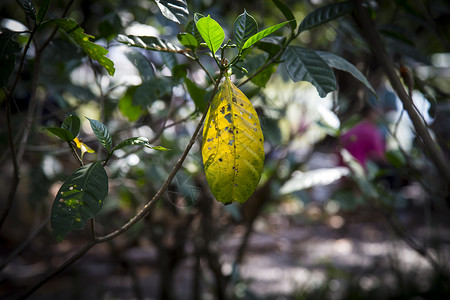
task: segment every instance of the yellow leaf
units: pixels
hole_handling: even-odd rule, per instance
[[[79,148],[81,150],[82,156],[87,152],[88,153],[95,153],[95,151],[91,148],[85,144],[77,137],[74,140],[74,141],[76,144],[77,148]]]
[[[229,204],[236,201],[243,204],[252,194],[258,185],[264,164],[264,140],[257,114],[249,99],[227,78],[214,98],[207,115],[203,133],[202,153],[205,172],[207,180],[213,194],[217,200],[225,204]]]

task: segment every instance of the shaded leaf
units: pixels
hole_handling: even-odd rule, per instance
[[[51,227],[54,235],[58,241],[62,241],[69,231],[83,229],[87,220],[97,215],[101,209],[105,198],[108,194],[108,177],[100,162],[95,162],[81,167],[69,176],[59,190],[56,196],[52,207],[51,218]]]
[[[297,23],[295,18],[292,12],[289,7],[288,7],[282,2],[278,0],[272,0],[277,7],[282,13],[286,19],[286,20],[291,21],[289,24],[292,30],[293,32],[297,26]]]
[[[72,135],[73,137],[72,139],[78,136],[78,135],[80,128],[81,123],[79,117],[77,116],[71,115],[66,118],[61,126],[61,128],[68,130]]]
[[[138,120],[141,115],[143,111],[142,107],[137,105],[133,105],[133,98],[137,87],[135,86],[130,86],[127,90],[125,94],[120,100],[118,106],[119,109],[121,113],[129,119],[129,121],[134,121]]]
[[[13,40],[13,34],[6,31],[0,34],[0,88],[6,86],[13,71],[14,71],[16,58],[16,53],[20,52],[21,48],[20,44]]]
[[[333,72],[324,60],[319,55],[312,51],[305,48],[294,46],[289,46],[283,54],[283,59],[288,73],[294,82],[301,81],[307,81],[314,85],[321,97],[325,97],[330,92],[336,90],[336,80]]]
[[[258,185],[264,164],[264,145],[263,136],[257,114],[251,103],[247,98],[227,77],[213,101],[206,117],[206,121],[203,131],[202,153],[205,172],[208,183],[213,194],[217,200],[225,204],[236,202],[243,203],[250,197]]]
[[[242,48],[243,49],[245,49],[251,46],[263,38],[269,35],[282,27],[290,22],[291,21],[287,21],[270,27],[257,33],[249,38],[245,43]]]
[[[149,50],[159,51],[172,52],[177,53],[182,49],[164,40],[157,37],[148,36],[120,35],[118,37],[118,41],[124,44],[131,46]]]
[[[59,138],[69,143],[74,139],[74,137],[70,131],[66,129],[58,127],[51,127],[47,128],[44,128],[48,131]]]
[[[109,75],[113,76],[115,72],[114,63],[105,55],[110,51],[90,41],[93,36],[84,33],[84,31],[74,20],[68,19],[55,19],[51,21],[54,22],[70,36],[84,51],[90,58],[96,61],[106,69]]]
[[[251,83],[252,82],[258,86],[263,87],[265,87],[267,83],[270,79],[272,75],[276,70],[278,65],[276,64],[271,64],[251,79]]]
[[[206,43],[211,52],[214,53],[219,49],[225,37],[224,31],[220,25],[208,15],[208,17],[205,17],[198,20],[196,24],[197,28],[203,39]]]
[[[204,41],[203,40],[195,24],[196,22],[194,19],[194,21],[190,21],[186,26],[186,32],[194,36],[197,41],[198,45],[199,44]],[[195,15],[194,18],[195,19]],[[204,17],[203,15],[202,17]]]
[[[315,27],[342,16],[349,13],[353,10],[353,5],[351,1],[345,1],[343,2],[339,2],[328,5],[317,9],[312,12],[305,17],[301,23],[298,31],[299,33],[305,30],[307,30]]]
[[[126,51],[125,54],[130,62],[137,68],[140,74],[143,81],[150,80],[150,79],[155,77],[153,67],[150,61],[141,53],[137,51]]]
[[[285,42],[286,38],[283,36],[270,36],[264,38],[260,40],[258,44],[258,48],[268,53],[270,57],[274,57],[282,48],[284,42]]]
[[[110,134],[107,128],[104,124],[97,120],[91,119],[86,117],[89,121],[92,129],[94,133],[99,141],[106,149],[110,150],[112,146],[112,139]]]
[[[41,23],[45,16],[48,10],[50,4],[50,0],[43,0],[40,7],[39,8],[37,15],[37,22],[40,23]]]
[[[244,13],[243,13],[236,18],[234,25],[234,34],[239,51],[240,50],[246,41],[252,36],[257,33],[258,29],[258,26],[256,20],[249,14],[244,9]]]
[[[195,49],[198,45],[199,43],[195,37],[191,34],[186,32],[182,32],[177,35],[178,40],[179,40],[182,45],[188,48]]]
[[[36,11],[34,6],[30,0],[22,0],[21,3],[26,15],[31,19],[35,21],[36,19]]]
[[[207,103],[205,100],[205,96],[206,92],[205,89],[200,88],[192,81],[186,77],[185,76],[184,80],[189,94],[194,102],[196,107],[199,111],[204,112],[206,108]]]
[[[149,140],[145,137],[133,137],[125,140],[120,143],[113,148],[112,151],[113,152],[119,149],[121,149],[128,146],[143,146],[152,149],[160,151],[165,151],[169,150],[161,146],[152,146],[149,142]]]
[[[156,77],[144,82],[139,86],[137,87],[133,97],[133,105],[141,105],[143,106],[151,104],[151,103],[164,97],[171,94],[174,82],[169,77],[164,77],[158,78]]]
[[[184,0],[155,0],[162,14],[168,19],[174,22],[184,24],[186,23],[189,13],[186,1]]]
[[[315,51],[330,67],[344,71],[350,73],[354,77],[361,82],[374,94],[377,94],[373,88],[364,75],[352,64],[343,58],[332,53],[321,51]]]

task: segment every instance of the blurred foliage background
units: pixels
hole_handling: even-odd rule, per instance
[[[283,65],[279,67],[266,84],[248,82],[240,87],[257,108],[265,138],[266,163],[259,188],[245,204],[224,206],[213,199],[204,176],[199,143],[195,145],[164,197],[144,220],[116,239],[97,246],[78,262],[34,293],[30,299],[442,299],[448,294],[449,229],[448,184],[436,171],[388,82],[367,47],[351,14],[301,34],[293,44],[312,49],[328,51],[344,57],[364,73],[377,92],[377,100],[357,81],[344,72],[336,71],[339,89],[322,99],[308,82],[292,83]],[[178,46],[177,34],[186,27],[165,18],[154,1],[144,0],[121,1],[53,0],[48,11],[48,18],[65,16],[75,20],[96,42],[109,50],[108,57],[115,63],[116,75],[110,76],[96,63],[91,60],[61,31],[57,32],[42,52],[32,48],[26,57],[14,96],[11,123],[20,169],[20,182],[12,208],[0,232],[0,298],[13,298],[63,262],[89,239],[89,230],[72,232],[63,242],[57,243],[50,231],[48,223],[52,202],[61,184],[78,166],[66,146],[49,135],[43,128],[58,125],[71,113],[83,119],[80,138],[97,153],[85,153],[85,161],[105,157],[85,117],[103,121],[117,141],[133,136],[142,136],[172,151],[160,152],[143,148],[117,152],[107,169],[110,180],[110,191],[100,215],[96,217],[96,231],[104,235],[121,226],[149,201],[167,176],[190,138],[202,113],[200,109],[212,91],[211,82],[201,68],[180,56],[131,48],[116,41],[119,34],[158,36]],[[373,18],[399,73],[438,144],[449,160],[450,30],[450,4],[446,1],[368,1]],[[359,120],[364,104],[371,101],[380,108],[388,145],[386,165],[369,164],[364,171],[339,166],[338,137]],[[263,29],[286,20],[272,1],[229,1],[187,0],[190,21],[194,12],[210,15],[221,24],[231,39],[234,19],[246,9]],[[13,174],[3,89],[0,93],[0,198],[3,211]],[[18,1],[3,0],[0,9],[0,30],[25,31],[30,26]],[[310,12],[333,1],[285,1],[299,23]],[[243,65],[251,74],[268,59],[262,42]],[[54,33],[51,24],[35,34],[33,47],[40,46]],[[213,62],[204,56],[204,63],[211,73],[216,71]],[[239,83],[247,76],[234,69],[234,80]],[[21,34],[15,39],[24,46],[30,34]],[[287,34],[282,28],[272,38]],[[42,1],[35,0],[34,5],[39,8]]]

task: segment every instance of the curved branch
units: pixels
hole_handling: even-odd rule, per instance
[[[207,114],[210,104],[218,89],[223,73],[221,70],[215,83],[214,90],[209,101],[206,109],[201,119],[198,124],[196,129],[183,153],[174,166],[171,172],[161,187],[151,200],[145,205],[143,209],[139,212],[125,224],[115,231],[104,236],[98,237],[91,241],[60,266],[42,279],[17,299],[25,299],[31,295],[43,285],[57,275],[81,258],[94,246],[99,243],[105,242],[111,240],[125,232],[140,220],[147,214],[154,203],[161,198],[166,191],[169,185],[182,165],[190,150],[194,144],[200,132]]]
[[[361,0],[353,0],[356,11],[355,18],[366,40],[367,44],[378,61],[384,70],[393,88],[400,99],[413,124],[418,137],[422,140],[429,157],[438,171],[445,180],[449,189],[450,187],[450,164],[445,158],[441,150],[433,140],[426,126],[414,107],[412,100],[408,95],[403,86],[393,67],[393,63],[387,52],[383,42],[380,37],[375,28],[376,28],[366,10],[362,5]],[[450,208],[450,197],[446,200],[448,205]]]

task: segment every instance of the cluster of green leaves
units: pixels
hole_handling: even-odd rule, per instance
[[[252,69],[253,74],[247,74],[255,84],[264,87],[281,60],[285,65],[287,72],[294,82],[307,81],[315,86],[320,96],[324,97],[337,88],[336,81],[332,68],[348,72],[374,92],[370,84],[357,68],[343,58],[331,53],[307,49],[303,47],[290,45],[300,33],[352,12],[353,6],[350,1],[340,2],[323,7],[310,14],[298,25],[291,10],[279,0],[273,0],[275,4],[288,20],[259,31],[255,18],[245,11],[235,19],[233,30],[233,38],[225,42],[225,31],[218,22],[209,16],[195,13],[192,20],[186,24],[185,31],[176,35],[183,49],[157,37],[141,36],[119,36],[118,41],[133,47],[173,54],[180,54],[199,62],[199,55],[210,55],[220,71],[220,75],[225,74],[226,79],[215,96],[208,110],[204,128],[202,152],[206,176],[212,192],[217,200],[226,204],[236,201],[244,203],[257,187],[264,162],[263,137],[259,135],[260,129],[258,117],[252,105],[237,87],[232,84],[227,74],[230,69],[247,72],[244,66],[252,47],[256,45],[267,53],[260,62],[258,67]],[[203,99],[206,94],[191,80],[185,77],[184,81],[187,89],[199,110],[204,110],[206,105]],[[286,25],[290,26],[289,36],[269,36]],[[246,184],[240,184],[245,177]],[[204,47],[210,51],[205,54]]]
[[[50,127],[45,129],[55,136],[66,142],[78,158],[81,166],[72,173],[65,181],[59,190],[54,200],[51,216],[51,227],[55,236],[59,241],[63,240],[67,233],[73,230],[79,229],[83,229],[87,220],[94,217],[99,213],[108,194],[108,176],[104,168],[116,150],[122,149],[128,146],[140,146],[161,151],[168,150],[163,147],[150,145],[149,140],[144,137],[134,137],[126,139],[114,146],[110,132],[104,124],[97,120],[87,118],[94,133],[101,145],[107,150],[107,159],[95,161],[85,165],[82,160],[85,146],[78,138],[81,122],[78,116],[71,115],[65,119],[60,127]],[[76,146],[80,147],[82,155],[80,159],[75,151]]]

